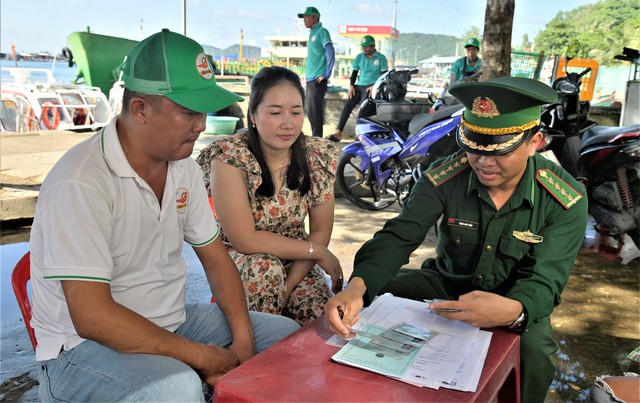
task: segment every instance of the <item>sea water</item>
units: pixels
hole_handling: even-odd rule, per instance
[[[1,270],[0,283],[0,293],[3,297],[0,303],[0,315],[2,319],[3,332],[7,323],[15,323],[22,319],[15,299],[11,287],[10,275],[14,266],[17,262],[28,249],[28,242],[0,246],[0,266]],[[17,62],[17,68],[42,68],[52,70],[54,76],[59,83],[64,84],[70,84],[76,77],[77,66],[69,67],[67,61],[19,61]],[[13,60],[0,60],[0,69],[15,68],[16,64]],[[2,74],[3,78],[6,74]]]
[[[0,69],[19,67],[17,68],[43,68],[52,70],[55,79],[62,84],[71,84],[77,75],[77,67],[74,65],[69,67],[68,62],[63,60],[54,61],[27,61],[19,60],[16,67],[16,62],[12,60],[4,60],[0,60]]]

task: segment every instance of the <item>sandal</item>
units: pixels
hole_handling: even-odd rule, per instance
[[[326,138],[326,139],[331,141],[334,142],[340,142],[341,140],[341,138],[338,138],[333,134],[327,137]]]

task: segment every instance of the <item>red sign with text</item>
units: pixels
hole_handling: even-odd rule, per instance
[[[341,36],[362,35],[376,35],[384,37],[392,37],[399,38],[399,31],[394,28],[390,26],[373,26],[351,25],[339,25],[339,33]]]

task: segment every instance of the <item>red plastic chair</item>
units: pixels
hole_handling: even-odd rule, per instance
[[[17,263],[13,270],[11,279],[14,292],[23,317],[24,322],[34,350],[36,350],[37,342],[33,328],[31,326],[30,321],[32,317],[32,311],[27,290],[27,284],[30,279],[30,252],[27,252]]]

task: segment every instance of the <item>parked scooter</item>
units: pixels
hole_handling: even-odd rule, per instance
[[[598,124],[594,121],[589,119],[588,115],[590,107],[590,101],[580,101],[580,87],[582,83],[581,78],[591,71],[590,67],[578,73],[568,71],[568,66],[572,57],[566,56],[565,75],[553,81],[552,87],[558,94],[558,101],[545,107],[541,116],[541,120],[546,131],[548,144],[545,148],[552,150],[563,167],[576,178],[583,176],[579,169],[578,164],[580,144],[584,132]]]
[[[579,165],[587,181],[587,191],[589,198],[589,211],[597,223],[596,230],[620,241],[622,237],[626,232],[640,249],[640,124],[624,127],[612,127],[598,126],[588,130],[584,134],[580,151]]]
[[[589,211],[596,222],[596,230],[620,241],[626,232],[640,248],[640,125],[621,127],[597,126],[596,122],[588,119],[589,101],[580,101],[580,91],[581,79],[590,69],[586,69],[579,73],[569,73],[565,68],[566,76],[553,81],[552,87],[558,92],[559,99],[557,103],[547,106],[541,117],[546,133],[547,149],[552,150],[559,158],[561,165],[577,178],[585,183],[589,200]]]
[[[455,131],[461,121],[463,105],[446,106],[433,113],[425,113],[429,108],[430,104],[415,103],[405,99],[407,84],[411,77],[418,70],[390,70],[382,75],[374,85],[371,98],[367,98],[361,105],[356,127],[356,141],[343,148],[343,153],[337,168],[337,182],[345,197],[356,206],[371,210],[380,210],[388,207],[397,202],[402,205],[420,175],[435,159],[451,154],[458,148],[455,138]]]

